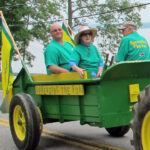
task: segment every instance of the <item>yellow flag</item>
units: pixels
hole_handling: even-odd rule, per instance
[[[12,97],[12,85],[14,80],[11,68],[11,62],[13,50],[14,49],[13,44],[11,39],[7,28],[5,23],[1,17],[1,41],[2,49],[1,47],[2,55],[2,83],[3,95],[3,99],[7,101],[7,103],[9,103]]]
[[[64,23],[62,24],[63,34],[63,41],[65,41],[73,45],[74,47],[75,45],[74,40],[72,39]]]

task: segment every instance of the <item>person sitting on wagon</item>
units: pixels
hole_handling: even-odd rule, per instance
[[[100,77],[102,74],[104,63],[103,65],[103,60],[100,55],[96,47],[92,43],[94,39],[97,34],[97,28],[90,28],[87,26],[84,26],[80,27],[77,34],[76,34],[74,39],[76,46],[74,49],[73,53],[74,57],[70,62],[71,67],[73,71],[77,71],[82,79],[84,74],[83,72],[84,70],[89,71],[91,72],[93,76]]]
[[[119,27],[120,31],[121,30],[124,37],[122,38],[118,52],[115,59],[116,59],[116,62],[124,61],[141,60],[149,60],[150,58],[150,52],[147,40],[142,36],[137,33],[137,26],[134,22],[130,21],[128,21]]]
[[[63,32],[61,26],[57,24],[53,24],[50,28],[50,33],[53,39],[48,45],[45,50],[44,53],[45,62],[47,73],[48,74],[56,73],[54,74],[62,73],[66,73],[70,71],[70,64],[69,66],[70,59],[72,55],[73,50],[73,46],[70,43],[63,41]]]

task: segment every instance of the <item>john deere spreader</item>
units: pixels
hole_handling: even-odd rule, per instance
[[[17,76],[13,84],[13,97],[11,100],[9,108],[9,117],[10,127],[13,139],[18,148],[22,150],[33,149],[38,145],[43,126],[43,124],[55,122],[63,123],[68,121],[72,121],[79,120],[81,125],[88,124],[91,126],[104,127],[108,132],[112,136],[116,137],[120,137],[127,133],[129,129],[130,122],[133,118],[132,109],[133,105],[137,102],[137,96],[144,88],[150,81],[150,71],[149,67],[150,63],[149,61],[142,62],[124,62],[112,65],[105,70],[101,78],[93,78],[90,72],[84,72],[84,79],[81,79],[76,72],[70,73],[47,75],[31,75],[24,66]],[[142,132],[145,134],[145,131]]]

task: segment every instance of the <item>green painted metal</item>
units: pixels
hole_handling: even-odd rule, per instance
[[[129,84],[139,84],[141,91],[144,87],[150,83],[150,71],[149,67],[150,65],[150,61],[137,61],[135,62],[124,62],[112,65],[104,71],[102,76],[100,79],[92,78],[88,72],[88,79],[84,80],[64,81],[52,81],[54,82],[49,81],[43,82],[33,81],[31,76],[27,70],[24,66],[16,78],[13,87],[13,93],[14,95],[21,92],[27,93],[31,95],[37,104],[40,108],[42,113],[44,123],[55,122],[53,121],[58,121],[62,123],[68,121],[76,120],[80,120],[80,125],[87,124],[94,126],[104,127],[106,128],[120,126],[128,125],[133,116],[132,115],[132,106],[135,104],[130,102],[129,91]],[[35,85],[57,85],[59,84],[65,85],[72,84],[84,84],[85,96],[67,96],[59,95],[61,96],[45,95],[35,95]]]

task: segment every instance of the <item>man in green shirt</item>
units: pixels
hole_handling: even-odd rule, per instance
[[[124,61],[141,60],[149,60],[150,58],[150,51],[147,40],[142,36],[137,33],[137,26],[134,22],[130,21],[128,21],[119,27],[120,30],[122,30],[123,36],[124,36],[121,41],[120,46],[118,50],[118,52],[115,59],[116,59],[117,62]]]
[[[50,32],[53,39],[50,43],[46,48],[44,52],[45,63],[47,72],[47,74],[58,73],[65,73],[69,72],[70,68],[69,62],[73,51],[73,47],[70,43],[63,41],[63,32],[61,26],[57,24],[53,24],[50,28]]]

